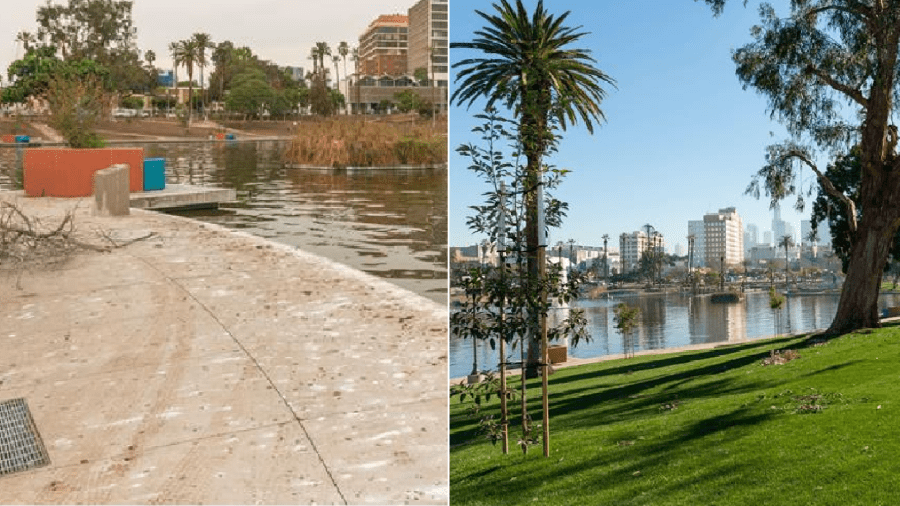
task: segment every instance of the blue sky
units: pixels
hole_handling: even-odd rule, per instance
[[[608,121],[590,135],[581,125],[569,128],[550,164],[573,170],[556,194],[571,207],[562,228],[551,229],[550,242],[572,239],[581,244],[602,245],[602,234],[617,238],[621,233],[635,231],[648,222],[662,232],[670,249],[678,242],[686,246],[687,222],[719,209],[734,206],[746,224],[757,224],[761,234],[772,227],[768,200],[743,195],[752,175],[764,164],[765,147],[786,137],[785,129],[768,115],[766,99],[751,89],[744,90],[735,73],[732,51],[751,42],[750,28],[759,21],[757,2],[730,1],[721,17],[714,17],[706,3],[691,0],[599,1],[548,1],[544,4],[551,13],[571,12],[566,25],[583,27],[589,34],[572,46],[590,49],[598,68],[617,80],[617,89],[608,86],[608,94],[601,106]],[[467,160],[458,156],[452,148],[478,139],[469,131],[476,123],[472,116],[482,110],[484,104],[476,102],[471,108],[457,107],[450,110],[450,245],[459,247],[483,240],[466,229],[467,206],[480,204],[487,186],[465,169]],[[451,40],[469,40],[473,31],[485,24],[473,10],[493,11],[488,1],[451,0]],[[782,219],[791,222],[798,234],[801,219],[808,219],[812,209],[796,213],[793,197],[782,205]],[[781,17],[789,15],[787,0],[772,1]],[[455,61],[475,54],[453,49],[451,59]],[[805,185],[812,183],[814,175],[807,169],[801,174]],[[537,0],[525,0],[531,11]]]

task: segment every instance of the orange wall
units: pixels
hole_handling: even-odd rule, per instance
[[[88,149],[54,148],[33,148],[25,150],[24,169],[24,188],[27,196],[36,197],[44,196],[53,197],[85,197],[93,195],[93,173],[116,164],[127,164],[129,168],[130,192],[143,192],[143,148],[110,148]]]

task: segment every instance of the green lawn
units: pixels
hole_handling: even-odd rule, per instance
[[[505,456],[482,435],[455,396],[451,402],[451,504],[674,504],[697,505],[900,504],[900,327],[892,326],[869,333],[854,333],[813,347],[805,338],[784,338],[681,354],[646,356],[558,370],[551,378],[551,457],[543,458],[540,443],[525,454],[515,444],[521,433],[515,422],[510,429],[511,453]],[[795,349],[801,357],[781,365],[761,365],[773,349]],[[540,420],[540,382],[536,380],[529,383],[529,404],[535,419]],[[484,412],[500,412],[495,400]],[[518,416],[518,403],[513,403],[512,420]]]

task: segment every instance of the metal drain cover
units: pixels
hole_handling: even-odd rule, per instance
[[[48,465],[50,460],[24,398],[19,398],[0,402],[0,476]]]

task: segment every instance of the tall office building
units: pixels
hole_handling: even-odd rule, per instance
[[[743,237],[743,228],[741,219],[734,207],[721,209],[715,214],[708,214],[704,216],[705,233],[706,265],[715,268],[720,266],[723,259],[726,266],[736,266],[741,264],[744,258]]]
[[[759,231],[757,226],[753,224],[745,224],[744,241],[744,248],[745,254],[750,251],[751,248],[757,246],[759,238]]]
[[[407,68],[409,73],[414,75],[418,69],[424,69],[432,96],[429,100],[433,103],[438,105],[442,110],[446,109],[446,93],[448,89],[449,72],[448,67],[448,25],[449,21],[448,0],[421,0],[409,9],[408,58]]]

